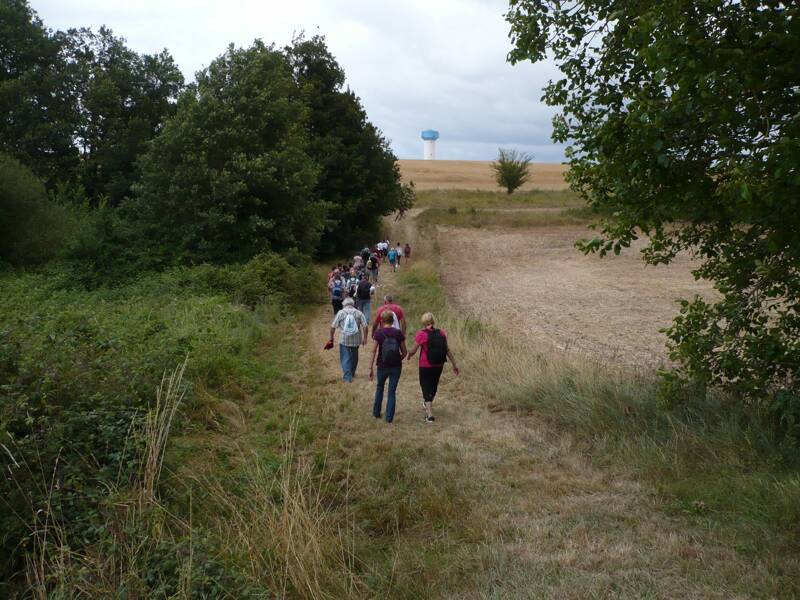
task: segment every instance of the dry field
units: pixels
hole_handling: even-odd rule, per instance
[[[489,161],[411,160],[398,160],[404,182],[414,181],[417,190],[442,189],[499,190],[494,180]],[[532,180],[520,189],[525,190],[538,189],[547,190],[561,190],[568,189],[563,177],[567,167],[559,163],[533,163],[531,166]]]
[[[665,336],[657,331],[669,324],[678,311],[677,299],[712,294],[711,286],[694,280],[690,273],[692,263],[688,257],[679,257],[671,266],[645,266],[638,251],[642,243],[617,256],[606,257],[584,256],[573,247],[574,241],[590,234],[583,226],[567,225],[508,230],[438,227],[442,279],[451,300],[457,307],[476,314],[481,318],[520,332],[541,344],[552,345],[563,351],[574,351],[598,361],[632,365],[655,365],[666,361]]]

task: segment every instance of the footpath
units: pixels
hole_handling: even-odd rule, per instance
[[[325,411],[335,420],[332,442],[353,473],[352,501],[371,511],[372,540],[394,556],[390,565],[372,565],[385,570],[391,597],[513,598],[745,598],[740,589],[767,589],[766,570],[747,563],[737,552],[681,518],[667,516],[655,491],[615,471],[596,467],[570,434],[558,431],[535,417],[491,411],[475,389],[480,366],[461,363],[462,375],[458,379],[447,364],[434,406],[436,423],[424,423],[415,359],[405,363],[398,391],[394,424],[388,424],[371,416],[375,385],[367,376],[371,341],[361,349],[356,377],[351,384],[342,383],[337,348],[322,350],[333,315],[328,303],[313,314],[307,337],[314,366],[319,365],[329,401]],[[398,276],[382,268],[376,299],[396,290]],[[408,314],[408,336],[418,330],[420,314]]]

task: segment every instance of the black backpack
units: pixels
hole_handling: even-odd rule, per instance
[[[429,363],[433,365],[439,365],[444,364],[447,360],[448,347],[446,337],[441,334],[440,330],[436,329],[432,329],[428,331],[427,342],[427,358]]]
[[[366,280],[362,280],[358,285],[356,293],[357,298],[361,300],[370,300],[371,296],[370,292],[371,286],[370,282]]]
[[[381,362],[384,367],[396,367],[402,365],[402,356],[400,350],[400,345],[398,339],[394,337],[385,336],[381,346]]]

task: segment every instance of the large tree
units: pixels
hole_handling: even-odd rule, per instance
[[[701,260],[695,276],[711,280],[720,294],[719,300],[689,299],[668,332],[683,373],[705,384],[719,384],[756,399],[769,397],[784,401],[800,387],[800,60],[800,8],[793,2],[720,0],[656,0],[633,2],[614,0],[512,0],[508,14],[513,44],[510,61],[554,59],[563,76],[546,87],[543,100],[562,109],[555,119],[554,140],[570,142],[570,184],[604,215],[598,237],[583,244],[584,251],[617,252],[643,233],[650,238],[643,257],[651,264],[668,263],[678,252],[689,251]]]
[[[4,151],[21,161],[49,183],[59,180],[64,172],[69,173],[78,165],[78,152],[72,142],[73,128],[76,119],[75,101],[65,58],[62,52],[63,36],[48,31],[25,0],[0,0],[0,151]]]
[[[60,184],[81,184],[95,202],[106,197],[113,206],[128,194],[137,176],[135,165],[137,158],[174,110],[177,95],[184,84],[182,74],[167,51],[151,55],[140,55],[126,46],[125,41],[103,26],[96,33],[88,29],[72,29],[64,33],[47,30],[26,0],[0,0],[0,149],[20,160],[41,177],[51,189]]]
[[[81,152],[80,178],[90,198],[98,199],[105,196],[113,206],[130,194],[132,185],[138,178],[135,165],[138,156],[144,152],[147,143],[159,132],[167,118],[174,114],[177,97],[183,86],[183,76],[169,53],[165,50],[157,54],[138,54],[126,46],[125,39],[114,36],[112,30],[102,27],[96,33],[88,29],[72,29],[65,34],[65,52],[69,66],[70,77],[77,99],[77,117],[74,128],[74,142]]]
[[[308,113],[283,54],[257,40],[250,48],[236,50],[233,46],[197,75],[197,81],[180,98],[176,115],[169,120],[141,161],[142,177],[134,200],[125,207],[125,213],[141,226],[140,234],[152,243],[150,250],[192,261],[227,261],[245,259],[265,249],[280,251],[296,248],[310,255],[318,244],[328,211],[328,204],[312,194],[320,169],[309,155]]]
[[[378,129],[369,121],[360,101],[352,90],[344,88],[345,73],[329,51],[323,37],[315,36],[309,39],[300,37],[284,50],[304,102],[309,107],[310,155],[322,166],[315,192],[319,198],[332,204],[321,250],[325,253],[343,252],[362,246],[378,234],[383,216],[404,208],[414,195],[401,187],[399,169],[396,158]]]

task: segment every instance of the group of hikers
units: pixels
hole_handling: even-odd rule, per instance
[[[335,332],[339,329],[339,353],[344,382],[353,382],[359,361],[359,347],[367,345],[370,326],[373,343],[370,354],[369,379],[377,381],[372,413],[375,418],[384,417],[387,423],[393,423],[396,403],[396,392],[402,372],[403,360],[410,360],[419,352],[418,368],[425,422],[432,424],[435,420],[432,406],[445,363],[449,360],[456,375],[460,373],[453,354],[448,346],[446,332],[436,328],[434,315],[428,312],[421,316],[422,328],[415,334],[413,345],[409,351],[406,344],[407,319],[402,307],[395,302],[391,294],[383,295],[383,304],[377,308],[374,319],[371,315],[372,300],[376,292],[381,264],[385,259],[395,272],[403,259],[410,260],[411,248],[409,244],[392,246],[388,240],[379,242],[372,248],[365,247],[350,264],[334,266],[328,275],[328,285],[334,316],[326,349],[333,348]],[[386,407],[382,414],[384,394],[387,382]]]

